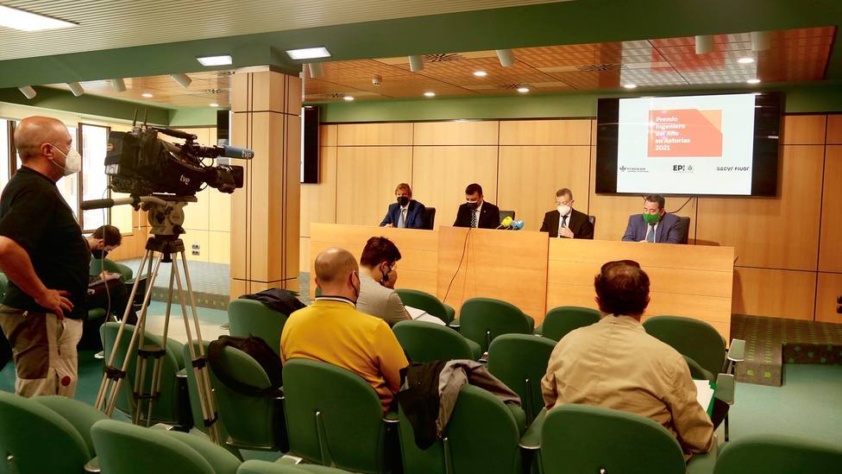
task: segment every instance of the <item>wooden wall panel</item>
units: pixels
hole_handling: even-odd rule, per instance
[[[450,226],[455,220],[458,206],[466,201],[464,191],[467,185],[476,182],[483,186],[483,193],[487,201],[497,204],[498,146],[443,146],[441,147],[414,147],[412,164],[413,172],[413,197],[428,206],[436,208],[436,227],[443,225]],[[379,212],[385,214],[385,200],[380,203]]]
[[[573,119],[569,120],[537,120],[515,121],[500,121],[500,145],[579,145],[588,146],[595,142],[591,142],[591,120],[585,119]]]
[[[503,209],[515,209],[517,219],[524,220],[526,230],[539,231],[545,213],[555,208],[555,192],[562,187],[570,188],[574,196],[574,208],[587,213],[589,196],[588,189],[590,164],[589,147],[575,146],[505,146],[500,148],[498,205]]]
[[[191,261],[209,262],[209,256],[210,252],[209,243],[209,232],[206,230],[193,230],[183,235],[182,239],[184,243],[187,259]],[[193,254],[194,248],[198,252],[198,256]]]
[[[412,183],[412,147],[338,147],[337,156],[336,222],[344,224],[378,225],[385,214],[388,205],[394,202],[394,191],[396,184],[403,182]]]
[[[311,264],[310,259],[310,237],[301,237],[299,245],[300,252],[299,259],[299,272],[310,272],[310,268]]]
[[[232,194],[221,193],[216,190],[211,190],[208,200],[209,209],[208,224],[208,230],[222,232],[230,232],[231,218],[231,202]]]
[[[301,236],[309,236],[311,222],[336,223],[337,161],[337,147],[321,147],[319,161],[320,182],[316,184],[301,184],[301,201],[300,230]]]
[[[836,114],[827,116],[827,123],[826,144],[842,144],[842,114]]]
[[[826,148],[824,169],[822,203],[821,208],[821,221],[819,257],[819,270],[826,272],[842,272],[842,145],[828,145]]]
[[[331,125],[320,125],[319,135],[320,145],[322,147],[333,147],[337,146],[338,129],[338,125],[333,124]]]
[[[208,231],[207,258],[209,262],[226,264],[230,263],[230,232]]]
[[[440,146],[451,145],[490,145],[497,146],[499,141],[498,136],[499,121],[481,121],[469,122],[449,121],[447,122],[423,122],[414,124],[413,144],[417,146],[432,145]]]
[[[341,124],[337,126],[337,145],[341,147],[346,146],[405,146],[412,145],[413,131],[413,123],[376,123],[374,124]]]
[[[735,247],[737,258],[736,264],[740,266],[797,270],[816,270],[818,252],[819,222],[819,203],[821,199],[822,167],[824,146],[784,146],[782,150],[782,162],[780,176],[780,195],[774,198],[700,198],[697,239],[715,244]]]
[[[732,312],[739,314],[759,315],[771,317],[806,320],[813,320],[816,285],[816,273],[809,271],[794,271],[763,268],[745,268],[737,267],[735,271]]]
[[[837,308],[840,306],[836,299],[842,297],[842,274],[838,273],[824,273],[820,272],[818,275],[818,284],[816,302],[816,321],[835,323],[842,323],[842,314],[837,313]]]
[[[790,115],[784,117],[783,124],[783,130],[782,145],[816,145],[825,143],[825,138],[827,115]]]

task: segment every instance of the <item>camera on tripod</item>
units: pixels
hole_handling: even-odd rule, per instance
[[[111,188],[115,191],[136,196],[168,194],[179,196],[193,196],[206,185],[228,194],[243,186],[244,170],[242,166],[224,165],[215,166],[206,164],[205,159],[223,157],[242,159],[250,159],[254,156],[251,150],[229,146],[203,146],[195,143],[196,135],[176,130],[143,125],[128,132],[110,132],[105,161],[105,173],[111,177]],[[157,137],[159,133],[186,140],[183,144],[170,143]]]

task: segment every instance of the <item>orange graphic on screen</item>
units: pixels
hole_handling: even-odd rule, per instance
[[[670,110],[649,110],[649,128],[648,157],[668,157],[672,158],[689,157],[722,157],[723,137],[721,128],[722,118],[722,110],[676,109]]]

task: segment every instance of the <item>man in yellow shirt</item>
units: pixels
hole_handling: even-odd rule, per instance
[[[326,362],[358,374],[372,386],[380,398],[384,411],[388,411],[396,393],[400,387],[400,370],[408,365],[404,352],[385,320],[355,310],[360,288],[359,267],[353,255],[345,249],[331,248],[320,253],[315,260],[315,283],[322,293],[311,306],[294,312],[285,324],[280,341],[282,362],[295,358],[302,358]]]

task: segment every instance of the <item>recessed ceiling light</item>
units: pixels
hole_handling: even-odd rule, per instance
[[[147,98],[152,98],[153,96],[153,94],[149,93],[141,93],[142,97]]]
[[[212,107],[219,107],[219,104],[217,103],[210,103],[209,106]]]
[[[232,65],[232,57],[229,55],[221,55],[219,56],[196,57],[197,61],[204,66],[208,67],[215,66]]]
[[[530,92],[530,91],[529,87],[525,86],[521,86],[517,88],[517,92],[522,93],[526,93]]]
[[[755,62],[755,59],[751,57],[741,57],[743,58],[739,58],[737,62],[741,64],[750,64]]]
[[[626,85],[625,83],[623,87],[627,89],[634,89],[638,86],[635,84],[631,83],[627,83]]]
[[[749,84],[758,84],[762,81],[761,80],[756,78],[751,78],[753,79],[748,79],[746,82]]]
[[[312,48],[307,48],[291,50],[286,51],[289,56],[294,60],[301,60],[312,59],[325,58],[332,57],[328,50],[324,47],[314,47]]]
[[[345,101],[351,101],[355,100],[353,96],[349,95],[345,95],[344,98]]]
[[[428,91],[424,93],[424,96],[429,97],[434,97],[436,96],[435,92],[431,91]]]
[[[477,77],[485,77],[489,74],[485,71],[479,70],[473,72],[473,75]]]
[[[6,27],[22,31],[40,31],[73,27],[78,25],[74,23],[24,11],[4,6],[0,6],[0,26]]]

